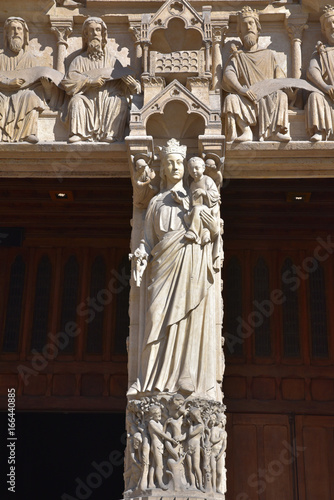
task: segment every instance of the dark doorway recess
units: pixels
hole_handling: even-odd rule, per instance
[[[70,500],[82,498],[93,500],[121,500],[123,491],[123,463],[125,436],[125,415],[120,413],[103,413],[99,414],[89,413],[33,413],[17,412],[16,417],[16,494],[9,493],[6,476],[9,471],[8,454],[5,443],[7,436],[7,412],[0,413],[2,449],[0,455],[1,484],[0,489],[0,498],[20,500],[32,499],[37,500]]]

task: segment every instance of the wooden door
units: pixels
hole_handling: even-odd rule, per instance
[[[295,460],[288,416],[287,415],[229,414],[228,419],[227,480],[227,500],[295,500],[294,491],[295,487],[293,477]]]
[[[296,430],[297,444],[300,454],[297,461],[298,465],[298,474],[299,500],[334,500],[334,417],[326,416],[298,416],[296,419]]]

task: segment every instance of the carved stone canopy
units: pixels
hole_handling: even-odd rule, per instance
[[[193,8],[187,0],[167,0],[157,12],[152,16],[145,14],[142,18],[142,42],[152,43],[152,36],[155,31],[162,29],[167,29],[170,21],[175,18],[182,19],[186,29],[196,30],[202,35],[203,40],[212,39],[211,28],[207,29],[210,24],[210,19],[211,7],[203,7],[203,16],[200,16],[197,11]]]
[[[132,135],[147,135],[147,127],[149,127],[149,122],[154,116],[155,124],[155,132],[162,134],[161,138],[173,136],[173,128],[180,126],[180,117],[172,110],[175,105],[181,111],[180,104],[184,109],[185,117],[196,119],[197,123],[188,123],[188,125],[196,128],[196,135],[205,134],[220,134],[221,126],[221,122],[219,114],[214,112],[192,93],[179,82],[174,80],[146,104],[142,109],[132,112],[130,118],[130,129]],[[183,133],[174,134],[180,138],[187,136],[187,124],[184,122]],[[198,130],[198,122],[202,123]],[[159,128],[156,127],[159,121]],[[191,135],[195,132],[192,129]],[[179,117],[175,121],[175,116]]]

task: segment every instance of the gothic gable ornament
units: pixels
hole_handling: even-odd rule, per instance
[[[176,16],[183,20],[186,29],[192,28],[205,33],[205,24],[210,24],[210,16],[207,8],[204,8],[204,14],[202,18],[195,9],[185,0],[168,0],[150,19],[148,15],[143,15],[142,24],[147,24],[147,40],[151,40],[152,34],[158,29],[166,29],[170,20]]]

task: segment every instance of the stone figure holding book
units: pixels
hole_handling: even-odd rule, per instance
[[[83,52],[74,58],[62,83],[63,88],[71,97],[65,119],[69,125],[70,133],[69,142],[74,142],[90,140],[108,142],[110,143],[123,140],[129,109],[129,95],[140,91],[139,83],[121,65],[112,51],[107,48],[107,26],[101,18],[91,17],[83,23],[82,40]]]

